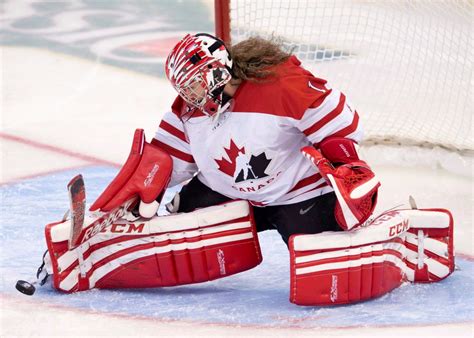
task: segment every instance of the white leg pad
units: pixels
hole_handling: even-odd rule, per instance
[[[74,249],[68,250],[67,242],[70,226],[70,221],[54,223],[46,226],[46,238],[53,268],[53,284],[56,289],[67,292],[79,291],[94,288],[134,288],[168,286],[196,283],[220,278],[253,268],[260,263],[262,259],[251,208],[246,201],[233,201],[225,204],[197,210],[193,212],[153,218],[149,220],[138,220],[134,222],[119,220],[96,234]]]
[[[351,303],[380,296],[399,286],[403,281],[422,282],[435,282],[447,277],[454,269],[453,232],[453,220],[449,211],[442,209],[427,209],[425,210],[397,210],[384,213],[373,221],[366,227],[344,232],[329,232],[313,235],[295,235],[290,238],[290,260],[291,280],[290,301],[300,305],[327,305]]]

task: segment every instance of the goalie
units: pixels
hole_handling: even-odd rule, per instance
[[[136,133],[131,156],[117,177],[92,206],[92,210],[111,212],[136,195],[141,197],[136,211],[138,219],[130,221],[122,220],[104,225],[82,236],[77,247],[64,245],[69,227],[64,222],[48,226],[46,233],[54,274],[54,287],[68,292],[92,288],[169,286],[206,281],[249,269],[262,262],[256,232],[276,229],[290,249],[291,280],[290,301],[304,305],[319,305],[349,303],[380,296],[407,280],[428,282],[443,279],[453,271],[452,218],[447,210],[410,210],[389,212],[371,222],[367,221],[375,208],[380,183],[368,164],[359,158],[356,145],[362,139],[362,130],[357,112],[344,94],[303,68],[297,58],[283,50],[278,43],[258,38],[250,38],[228,49],[222,41],[208,34],[186,35],[173,49],[166,60],[166,75],[178,93],[170,112],[165,114],[151,143],[145,143],[142,130]],[[165,188],[188,181],[167,206],[171,216],[156,216]]]

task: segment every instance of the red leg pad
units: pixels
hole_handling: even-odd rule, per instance
[[[251,208],[246,201],[236,201],[222,205],[200,209],[190,213],[156,217],[146,221],[128,222],[122,220],[104,229],[74,249],[67,250],[67,241],[70,221],[49,224],[46,228],[46,238],[52,262],[55,288],[62,291],[71,292],[97,288],[133,288],[171,286],[202,282],[224,277],[253,268],[260,263],[262,259]]]

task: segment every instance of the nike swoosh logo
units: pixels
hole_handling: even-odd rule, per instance
[[[303,215],[305,214],[311,209],[315,206],[316,203],[313,203],[312,205],[305,209],[300,209],[299,213],[301,214],[299,215]]]

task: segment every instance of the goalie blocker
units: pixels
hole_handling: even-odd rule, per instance
[[[139,213],[142,217],[149,218],[153,217],[158,210],[159,204],[163,196],[169,182],[172,170],[172,160],[170,155],[153,145],[145,141],[145,137],[143,129],[136,129],[130,153],[128,159],[114,179],[92,205],[89,210],[93,211],[98,210],[104,212],[108,212],[124,204],[131,199],[138,197],[140,198],[139,209]]]

